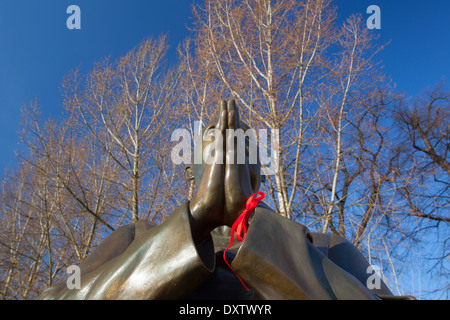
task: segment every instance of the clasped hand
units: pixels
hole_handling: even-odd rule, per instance
[[[192,232],[198,238],[202,238],[216,227],[223,225],[231,226],[245,208],[247,199],[253,194],[252,184],[248,164],[248,156],[246,155],[244,163],[240,163],[235,159],[238,154],[238,143],[235,143],[234,136],[230,130],[236,130],[240,129],[239,113],[233,100],[228,102],[221,101],[219,118],[215,127],[222,135],[222,145],[215,145],[217,153],[222,147],[223,152],[219,153],[204,165],[204,170],[200,183],[198,184],[196,193],[190,204]]]

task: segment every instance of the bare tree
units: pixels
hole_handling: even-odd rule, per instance
[[[330,63],[330,80],[323,83],[322,93],[319,100],[321,107],[321,112],[326,119],[322,125],[331,128],[335,153],[333,164],[330,196],[326,212],[326,218],[321,232],[327,231],[336,202],[338,176],[341,172],[341,161],[343,161],[345,130],[352,120],[359,117],[358,111],[369,115],[373,114],[358,110],[354,102],[357,97],[363,101],[368,101],[372,98],[368,88],[372,89],[375,95],[379,90],[382,78],[376,71],[377,64],[373,61],[375,54],[382,50],[383,46],[374,47],[374,38],[363,25],[361,18],[357,16],[351,16],[343,25],[339,35],[338,43],[339,53],[336,59]],[[343,216],[340,212],[340,228],[343,229]],[[349,174],[344,168],[344,174]]]
[[[393,111],[393,119],[397,128],[398,144],[403,159],[403,170],[399,170],[398,176],[399,190],[399,201],[403,204],[406,214],[416,221],[416,226],[410,234],[417,235],[426,235],[430,250],[426,260],[432,262],[428,268],[430,274],[434,276],[436,282],[440,279],[448,279],[448,237],[450,198],[449,190],[450,184],[449,168],[450,128],[449,93],[444,90],[444,82],[413,98],[404,98]],[[432,295],[437,296],[441,293],[448,292],[448,281],[444,281],[440,287],[436,287]]]
[[[148,205],[148,199],[142,199],[143,182],[148,174],[162,172],[163,168],[158,167],[159,161],[157,154],[164,152],[162,142],[167,142],[165,138],[159,139],[166,134],[167,129],[173,127],[173,121],[176,117],[170,112],[175,96],[174,91],[177,84],[176,73],[163,68],[163,61],[167,48],[166,37],[162,37],[157,40],[150,39],[145,41],[115,63],[110,63],[109,59],[97,64],[95,68],[84,81],[77,78],[77,72],[65,86],[68,94],[66,107],[79,124],[94,140],[99,152],[104,154],[117,165],[121,175],[121,180],[117,181],[128,193],[130,199],[128,203],[132,221],[136,222],[140,215],[140,203],[144,207]],[[160,185],[156,185],[154,194]]]
[[[193,68],[187,70],[188,74],[200,74],[195,70],[207,70],[207,82],[197,82],[197,96],[185,96],[194,106],[199,97],[208,97],[213,92],[220,92],[236,99],[243,110],[243,118],[254,128],[280,130],[280,149],[270,151],[279,153],[279,172],[269,178],[265,188],[272,197],[272,204],[280,214],[304,223],[314,230],[338,234],[350,239],[358,247],[371,253],[373,262],[378,260],[398,278],[398,266],[407,253],[419,240],[423,228],[412,217],[424,216],[417,209],[411,210],[420,198],[416,191],[423,187],[424,172],[416,171],[418,163],[405,156],[390,114],[401,97],[394,93],[377,60],[377,55],[384,47],[367,28],[364,20],[358,16],[349,17],[340,25],[331,1],[258,1],[208,0],[195,8],[196,24],[194,28],[193,45],[185,51]],[[443,131],[435,121],[422,130],[429,133],[432,142],[416,144],[416,152],[424,150],[445,168],[445,163],[441,160],[447,153],[442,139],[431,137],[433,130]],[[428,202],[430,209],[440,208],[446,195],[442,193]],[[201,114],[203,119],[209,110],[204,107]],[[430,218],[438,217],[427,212]]]
[[[449,154],[450,148],[450,94],[443,89],[443,83],[426,92],[421,96],[414,98],[412,102],[405,99],[394,111],[394,118],[400,133],[403,153],[411,159],[409,167],[414,174],[415,180],[408,179],[403,194],[411,209],[411,215],[440,222],[450,222],[448,215],[448,210],[450,203],[449,189],[450,185],[450,158]],[[429,186],[424,186],[425,182]]]
[[[438,165],[447,175],[450,175],[450,163],[449,159],[450,145],[450,129],[449,125],[450,119],[450,93],[443,90],[443,83],[431,90],[427,90],[423,96],[416,97],[412,103],[406,102],[396,110],[396,116],[397,122],[404,134],[408,139],[411,146],[418,152],[428,157],[430,161],[424,165],[427,166]]]
[[[169,137],[176,123],[177,114],[172,111],[177,83],[177,72],[161,68],[166,45],[164,36],[157,41],[149,40],[144,42],[114,64],[100,63],[87,77],[83,77],[76,71],[67,76],[63,82],[64,94],[63,104],[64,112],[58,121],[42,119],[37,101],[23,107],[21,138],[26,150],[20,157],[20,165],[16,171],[5,173],[0,196],[2,207],[0,218],[3,223],[0,234],[1,263],[0,268],[1,294],[4,299],[28,299],[37,295],[47,286],[63,279],[67,266],[82,262],[101,239],[120,225],[137,220],[140,216],[150,220],[161,221],[184,201],[183,196],[185,186],[181,177],[182,170],[171,163],[170,154],[171,143]]]
[[[306,130],[311,122],[314,112],[311,107],[315,84],[321,79],[322,55],[334,39],[332,23],[335,18],[335,12],[328,1],[308,1],[300,3],[296,1],[220,1],[210,0],[194,11],[197,17],[196,56],[200,65],[214,68],[216,77],[229,94],[234,97],[243,108],[243,115],[252,127],[279,130],[284,139],[279,150],[271,150],[279,153],[280,169],[270,180],[273,200],[280,214],[290,218],[296,197],[302,163],[301,156],[305,150],[310,138]],[[291,168],[295,173],[286,176],[286,168]]]

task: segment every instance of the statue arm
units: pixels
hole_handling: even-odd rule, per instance
[[[81,275],[81,289],[69,289],[65,287],[57,291],[47,290],[47,298],[64,299],[171,299],[182,298],[187,295],[211,275],[215,265],[214,250],[211,237],[195,242],[191,232],[189,205],[185,204],[179,208],[160,225],[152,229],[146,234],[135,238],[123,253],[111,259],[91,272]]]
[[[257,207],[251,221],[248,232],[232,264],[233,269],[238,273],[240,277],[262,297],[266,299],[318,299],[322,300],[335,299],[377,299],[359,280],[335,264],[312,244],[312,237],[308,229],[302,225],[279,215],[267,208]]]

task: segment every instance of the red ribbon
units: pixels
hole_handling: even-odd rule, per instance
[[[248,219],[250,215],[254,210],[260,201],[261,201],[265,198],[265,194],[261,192],[256,192],[248,199],[246,203],[246,207],[240,216],[235,221],[231,228],[231,233],[230,242],[228,246],[223,253],[223,258],[225,262],[238,278],[246,290],[249,291],[249,289],[241,278],[236,273],[226,259],[226,252],[233,244],[235,231],[236,235],[238,241],[243,241],[247,233],[248,227]]]

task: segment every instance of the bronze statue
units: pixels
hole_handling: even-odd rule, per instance
[[[144,221],[118,228],[81,264],[81,289],[68,289],[65,284],[52,286],[42,293],[40,299],[381,299],[396,298],[382,281],[379,288],[370,290],[366,287],[368,263],[359,251],[348,241],[338,236],[311,232],[304,226],[277,214],[261,201],[250,217],[248,232],[243,242],[235,242],[225,255],[236,273],[249,286],[248,291],[223,260],[222,255],[230,240],[230,228],[245,208],[247,199],[260,189],[260,164],[231,163],[227,159],[231,152],[224,141],[222,158],[218,155],[212,163],[195,164],[186,170],[187,177],[195,180],[198,187],[193,199],[180,207],[159,225]],[[226,129],[238,129],[242,126],[234,101],[222,101],[219,119],[208,124],[204,129],[203,136],[213,127],[225,135]],[[204,141],[203,150],[211,148],[212,144]]]

